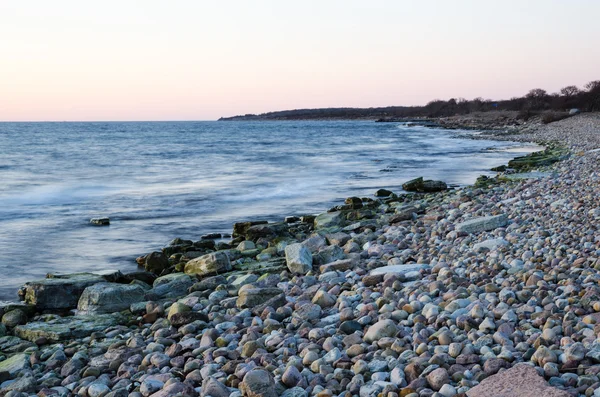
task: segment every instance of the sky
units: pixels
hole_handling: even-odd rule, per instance
[[[76,0],[0,0],[0,121],[212,120],[222,116],[300,108],[423,105],[433,99],[484,97],[498,100],[523,95],[533,87],[555,92],[567,85],[583,86],[588,81],[600,79],[600,1],[594,0],[451,0],[373,0],[282,1],[278,0],[173,0],[105,0],[97,2]]]

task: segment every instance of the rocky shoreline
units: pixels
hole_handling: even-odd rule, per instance
[[[582,114],[559,122],[494,133],[493,138],[558,144],[546,152],[512,164],[524,172],[510,173],[504,171],[473,186],[440,192],[399,195],[381,189],[374,198],[348,198],[345,203],[317,216],[289,217],[282,223],[248,222],[235,224],[230,242],[208,238],[197,241],[174,239],[166,248],[137,259],[145,269],[124,275],[119,272],[55,275],[25,284],[20,292],[22,303],[0,306],[0,395],[13,396],[236,396],[355,396],[365,397],[470,396],[600,396],[600,201],[600,176],[596,170],[600,156],[600,115]]]

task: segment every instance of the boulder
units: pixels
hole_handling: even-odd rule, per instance
[[[79,274],[66,278],[49,278],[26,283],[21,289],[21,293],[26,303],[34,305],[38,311],[46,310],[66,310],[76,308],[81,295],[86,288],[92,285],[106,281],[102,276],[93,274]]]
[[[550,386],[538,373],[534,367],[526,364],[518,364],[507,370],[491,376],[485,379],[478,385],[466,392],[468,397],[485,397],[489,396],[504,397],[568,397],[572,395],[565,391]]]
[[[331,245],[323,248],[319,250],[317,254],[313,256],[313,262],[317,265],[321,265],[344,259],[345,257],[344,251],[337,245]]]
[[[153,252],[149,254],[145,257],[145,261],[144,266],[145,270],[160,275],[163,271],[169,267],[169,261],[166,255],[162,252]]]
[[[177,298],[187,294],[188,290],[193,284],[192,278],[184,273],[173,273],[158,278],[154,281],[152,289],[146,292],[145,300],[156,300],[164,298]]]
[[[395,194],[391,191],[386,189],[378,189],[375,194],[375,197],[387,197],[392,196]]]
[[[312,255],[308,248],[303,245],[299,243],[291,244],[285,247],[285,251],[286,263],[288,268],[292,273],[301,274],[305,274],[309,272],[312,268]]]
[[[226,272],[231,270],[231,265],[229,257],[224,251],[218,251],[193,259],[186,263],[184,270],[186,274],[196,274],[200,276],[216,275],[217,274]]]
[[[455,228],[457,232],[470,233],[476,233],[493,230],[497,228],[506,226],[508,223],[508,217],[504,214],[499,215],[482,217],[476,218],[457,224]]]
[[[145,289],[139,285],[133,284],[99,283],[88,287],[83,292],[78,303],[78,310],[83,313],[89,314],[96,313],[110,313],[117,312],[128,309],[132,303],[144,301]]]
[[[283,294],[282,290],[278,288],[244,288],[239,291],[239,295],[236,304],[238,308],[242,308],[253,307],[264,303],[268,301],[268,300],[281,294]]]

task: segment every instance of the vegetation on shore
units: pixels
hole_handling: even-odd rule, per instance
[[[543,114],[543,121],[550,122],[566,116],[569,109],[575,108],[585,112],[600,111],[600,80],[588,82],[582,89],[573,85],[564,87],[557,93],[548,93],[545,89],[538,88],[530,90],[526,95],[505,100],[495,100],[479,98],[469,100],[462,98],[453,98],[446,100],[435,99],[424,106],[398,106],[363,108],[351,108],[347,107],[337,108],[300,109],[269,112],[261,114],[249,114],[230,117],[223,117],[219,119],[223,121],[244,120],[298,120],[351,119],[380,119],[384,121],[397,119],[424,118],[435,118],[469,114],[477,112],[502,111],[518,111],[520,118],[525,119],[535,115]]]

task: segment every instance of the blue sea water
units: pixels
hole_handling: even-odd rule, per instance
[[[369,121],[287,121],[283,122],[127,122],[63,123],[0,123],[0,273],[0,299],[16,299],[16,289],[26,281],[44,277],[47,272],[77,272],[116,269],[127,271],[136,269],[135,257],[160,248],[176,236],[196,240],[203,234],[211,232],[230,232],[233,222],[259,219],[282,220],[284,216],[319,213],[351,196],[372,196],[377,188],[387,188],[400,193],[403,181],[419,176],[442,180],[455,185],[469,184],[492,167],[504,164],[515,155],[514,150],[520,144],[462,138],[458,132]],[[112,220],[109,227],[89,226],[89,218],[106,215]],[[527,153],[529,148],[516,149]]]

